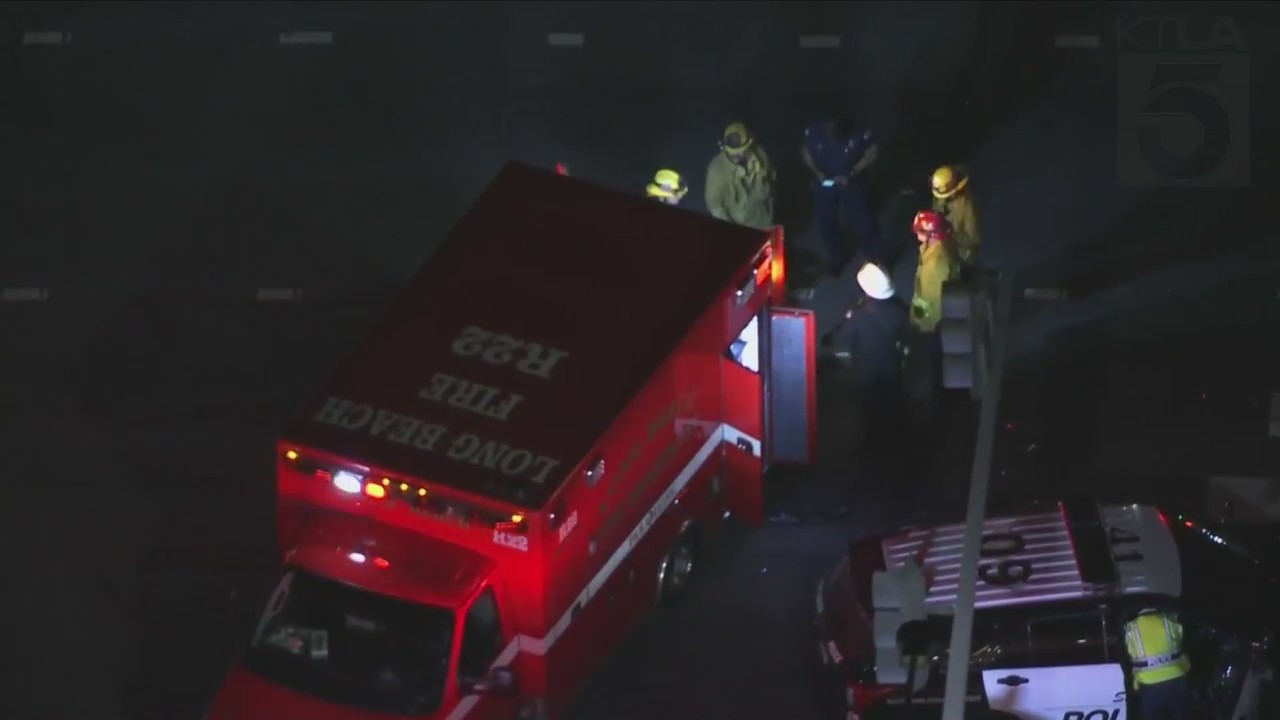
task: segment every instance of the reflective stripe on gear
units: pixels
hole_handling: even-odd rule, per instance
[[[1133,674],[1135,687],[1157,684],[1183,676],[1190,670],[1190,660],[1182,652],[1182,627],[1176,620],[1164,614],[1154,613],[1140,616],[1124,626],[1126,648],[1134,669]]]

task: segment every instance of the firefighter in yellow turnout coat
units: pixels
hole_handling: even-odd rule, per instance
[[[705,198],[708,210],[716,218],[759,229],[765,229],[773,226],[775,181],[775,172],[766,154],[743,123],[733,123],[726,128],[720,146],[721,150],[711,161],[707,171]]]
[[[944,166],[937,169],[931,177],[931,187],[933,198],[933,210],[939,213],[946,219],[951,231],[951,237],[958,260],[967,267],[974,264],[981,242],[978,220],[968,188],[969,178],[967,169],[961,166]]]

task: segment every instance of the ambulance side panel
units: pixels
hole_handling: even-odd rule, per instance
[[[588,675],[659,599],[659,566],[684,531],[693,539],[715,530],[727,506],[727,497],[716,497],[721,488],[723,395],[718,373],[719,359],[708,339],[725,333],[720,313],[709,311],[605,436],[594,459],[589,458],[551,504],[552,512],[565,517],[559,528],[545,536],[547,574],[556,580],[548,586],[547,606],[563,616],[552,620],[547,639],[546,667],[550,710],[555,714],[565,711]],[[598,467],[603,460],[603,472],[596,476],[587,471]]]
[[[728,492],[735,500],[735,514],[752,524],[760,523],[763,514],[762,495],[759,491],[763,473],[763,440],[765,436],[764,379],[770,359],[766,354],[770,325],[767,309],[774,296],[778,294],[775,282],[781,279],[781,236],[777,232],[765,246],[752,266],[746,267],[731,290],[721,299],[718,310],[721,320],[719,333],[707,333],[706,340],[717,345],[714,349],[719,366],[717,371],[723,390],[724,451]],[[729,352],[730,346],[754,320],[757,368],[752,370],[735,360]],[[771,264],[771,259],[779,259],[778,267]]]

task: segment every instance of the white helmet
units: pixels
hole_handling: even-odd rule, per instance
[[[879,266],[873,263],[865,263],[856,276],[857,283],[866,295],[875,300],[886,300],[893,297],[895,292],[891,279]]]

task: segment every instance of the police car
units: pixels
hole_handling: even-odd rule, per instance
[[[1063,502],[1020,515],[985,520],[976,597],[966,717],[1024,720],[1121,720],[1139,717],[1123,640],[1122,625],[1149,604],[1177,612],[1184,627],[1185,651],[1191,656],[1196,718],[1231,720],[1273,720],[1280,717],[1271,680],[1277,649],[1271,637],[1280,615],[1280,587],[1275,570],[1280,553],[1270,554],[1262,540],[1275,540],[1277,533],[1244,541],[1218,525],[1210,526],[1148,506]],[[941,710],[952,609],[957,594],[964,525],[906,529],[896,535],[853,542],[845,559],[817,585],[816,605],[819,654],[840,710],[832,716],[853,720],[939,717]],[[931,644],[918,661],[902,657],[897,631],[909,621],[915,629],[924,628]],[[914,692],[905,691],[910,676]]]

